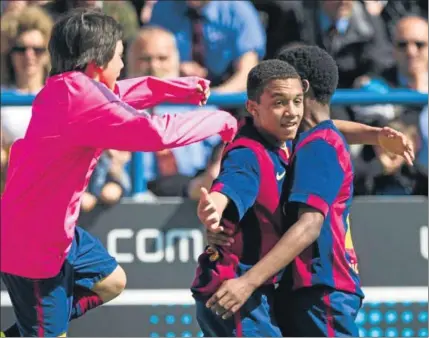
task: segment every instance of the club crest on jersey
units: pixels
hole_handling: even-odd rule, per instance
[[[217,249],[209,245],[205,251],[206,254],[209,255],[209,259],[212,263],[213,262],[217,261],[220,257],[219,253]]]

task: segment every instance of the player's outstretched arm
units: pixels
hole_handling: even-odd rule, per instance
[[[208,229],[214,232],[221,232],[225,229],[220,225],[220,221],[224,211],[229,203],[229,198],[225,195],[219,192],[213,192],[209,193],[206,188],[201,188],[201,194],[197,209],[197,215],[202,224]]]
[[[237,131],[237,123],[234,117],[225,111],[195,111],[184,114],[157,116],[146,116],[125,110],[118,104],[109,104],[106,111],[100,111],[100,116],[85,123],[77,123],[69,129],[69,137],[79,144],[98,148],[134,151],[156,151],[183,146],[198,142],[219,133],[225,143],[231,141]]]
[[[349,144],[355,144],[378,145],[384,148],[386,151],[391,152],[404,157],[408,164],[412,165],[415,155],[412,141],[400,132],[388,127],[380,128],[354,122],[341,120],[333,120],[334,124],[344,135]]]
[[[223,111],[195,111],[184,114],[157,116],[153,116],[139,112],[123,102],[115,95],[101,84],[83,79],[86,83],[72,83],[76,87],[68,91],[68,113],[63,128],[63,136],[72,144],[90,147],[134,151],[155,151],[182,146],[197,142],[219,133],[224,141],[228,142],[232,140],[237,130],[237,121],[232,115]]]
[[[246,148],[237,148],[229,151],[225,154],[222,161],[219,175],[215,180],[209,194],[205,188],[201,188],[201,195],[198,207],[197,214],[200,220],[210,232],[221,233],[232,229],[225,229],[220,223],[222,217],[225,210],[229,203],[234,207],[230,214],[231,221],[239,222],[247,211],[255,202],[258,192],[260,183],[259,174],[259,164],[253,151]]]
[[[184,77],[166,80],[150,76],[122,80],[117,82],[115,92],[120,98],[124,102],[136,109],[145,109],[163,103],[189,104],[202,105],[206,103],[210,93],[210,81],[197,77]]]

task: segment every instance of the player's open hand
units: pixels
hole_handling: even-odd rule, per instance
[[[247,280],[244,276],[230,280],[224,281],[220,288],[216,292],[206,303],[207,308],[209,308],[216,314],[224,319],[227,319],[234,315],[243,305],[248,299],[254,291],[255,289]]]
[[[201,81],[196,87],[197,93],[199,93],[201,95],[201,99],[199,103],[200,106],[202,106],[206,104],[210,95],[210,87],[206,86],[204,86],[204,82]]]
[[[403,157],[409,165],[413,165],[415,154],[413,143],[406,135],[389,127],[385,127],[379,131],[378,138],[379,144],[385,151],[396,154]]]
[[[215,204],[213,200],[208,192],[206,188],[202,187],[201,192],[200,198],[197,210],[198,217],[204,226],[214,232],[221,232],[225,230],[220,224],[220,216],[218,212]]]

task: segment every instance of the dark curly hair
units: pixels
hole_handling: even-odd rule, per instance
[[[265,87],[270,81],[278,79],[286,79],[293,78],[300,79],[300,77],[296,70],[289,63],[279,60],[274,59],[272,60],[266,60],[261,62],[253,68],[250,71],[247,78],[247,93],[248,99],[254,101],[259,102],[261,94],[263,93]]]
[[[313,91],[315,99],[322,104],[329,104],[332,96],[337,88],[339,75],[338,74],[338,68],[333,58],[324,50],[316,46],[300,46],[281,49],[275,58],[287,62],[295,68],[302,79],[308,80]]]

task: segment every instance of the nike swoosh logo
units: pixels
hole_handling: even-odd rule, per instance
[[[276,179],[279,180],[280,180],[285,176],[286,172],[285,170],[284,172],[280,174],[278,172],[276,175]]]

